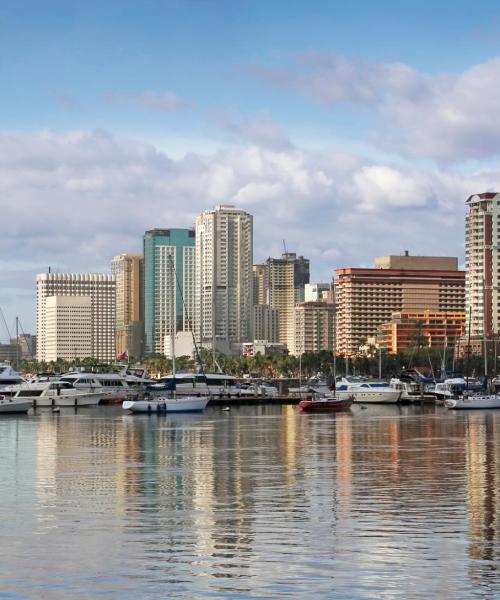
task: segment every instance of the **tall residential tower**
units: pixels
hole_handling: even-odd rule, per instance
[[[253,282],[252,268],[253,262],[253,217],[246,212],[231,205],[219,205],[212,210],[208,210],[199,215],[196,220],[196,275],[195,284],[196,306],[196,338],[203,347],[216,349],[226,353],[238,353],[241,344],[250,340],[252,332]]]
[[[193,326],[194,288],[195,234],[193,229],[155,229],[146,232],[144,236],[144,302],[145,348],[146,353],[163,353],[165,338],[179,331],[191,331]]]

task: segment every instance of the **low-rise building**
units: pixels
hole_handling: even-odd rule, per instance
[[[454,347],[464,330],[465,324],[465,311],[451,312],[421,311],[423,312],[394,312],[390,321],[382,324],[379,328],[377,339],[379,346],[390,354],[395,354],[413,346],[442,347]]]

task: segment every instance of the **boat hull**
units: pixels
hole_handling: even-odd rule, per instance
[[[337,392],[337,396],[340,398],[345,399],[350,396],[354,396],[354,402],[361,403],[373,403],[394,404],[399,401],[401,394],[401,390],[392,390],[382,391],[368,390],[364,391],[358,390],[350,390],[343,392]]]
[[[11,397],[5,398],[0,399],[0,414],[14,414],[27,413],[30,408],[32,408],[32,402],[28,400],[16,401]]]
[[[72,407],[93,406],[98,405],[104,394],[100,393],[79,394],[66,396],[61,394],[60,396],[54,395],[46,396],[42,397],[38,396],[26,396],[27,399],[31,397],[31,402],[36,402],[36,407],[48,407],[52,406],[67,407]]]
[[[445,407],[449,409],[485,409],[500,408],[500,395],[476,396],[471,396],[446,399],[444,402]]]
[[[302,400],[299,404],[300,409],[306,412],[312,412],[337,411],[350,409],[353,402],[352,398],[343,399],[336,398],[332,399],[320,399]]]
[[[135,400],[125,401],[122,406],[123,409],[136,413],[157,413],[196,412],[200,412],[204,410],[209,401],[209,397],[183,397],[179,398],[159,398],[144,400]]]

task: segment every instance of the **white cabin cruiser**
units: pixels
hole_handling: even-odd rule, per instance
[[[449,409],[487,409],[500,408],[500,394],[493,394],[487,395],[476,393],[466,393],[464,395],[452,398],[444,399],[444,406]]]
[[[0,395],[0,414],[12,414],[27,413],[30,408],[32,408],[32,402],[21,399],[17,399],[10,396],[6,396]]]
[[[77,389],[67,382],[58,381],[52,382],[25,384],[16,392],[14,398],[28,402],[34,406],[67,406],[76,407],[97,405],[103,397],[103,391],[89,391]]]
[[[104,373],[82,372],[75,371],[67,373],[60,377],[60,381],[71,384],[76,389],[90,393],[101,392],[102,400],[109,401],[121,401],[126,400],[132,391],[124,376],[114,373]]]
[[[400,399],[402,390],[393,388],[385,382],[373,381],[364,381],[357,377],[353,378],[348,376],[340,378],[336,384],[335,395],[341,399],[345,399],[354,395],[354,402],[367,403],[397,403]]]
[[[214,374],[210,373],[205,374],[197,373],[180,373],[169,375],[160,378],[156,384],[152,385],[148,388],[153,394],[160,393],[173,389],[175,380],[176,396],[191,395],[197,396],[222,395],[228,396],[233,395],[238,395],[238,391],[235,377],[221,373]]]

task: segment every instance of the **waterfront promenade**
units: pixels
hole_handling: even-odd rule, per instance
[[[453,413],[431,406],[375,406],[335,415],[305,415],[292,405],[234,406],[229,413],[214,405],[199,415],[131,416],[114,406],[77,410],[39,411],[37,415],[0,419],[0,447],[4,463],[0,476],[1,509],[0,591],[3,597],[25,599],[239,598],[307,598],[314,589],[314,598],[496,598],[500,593],[500,412]]]

